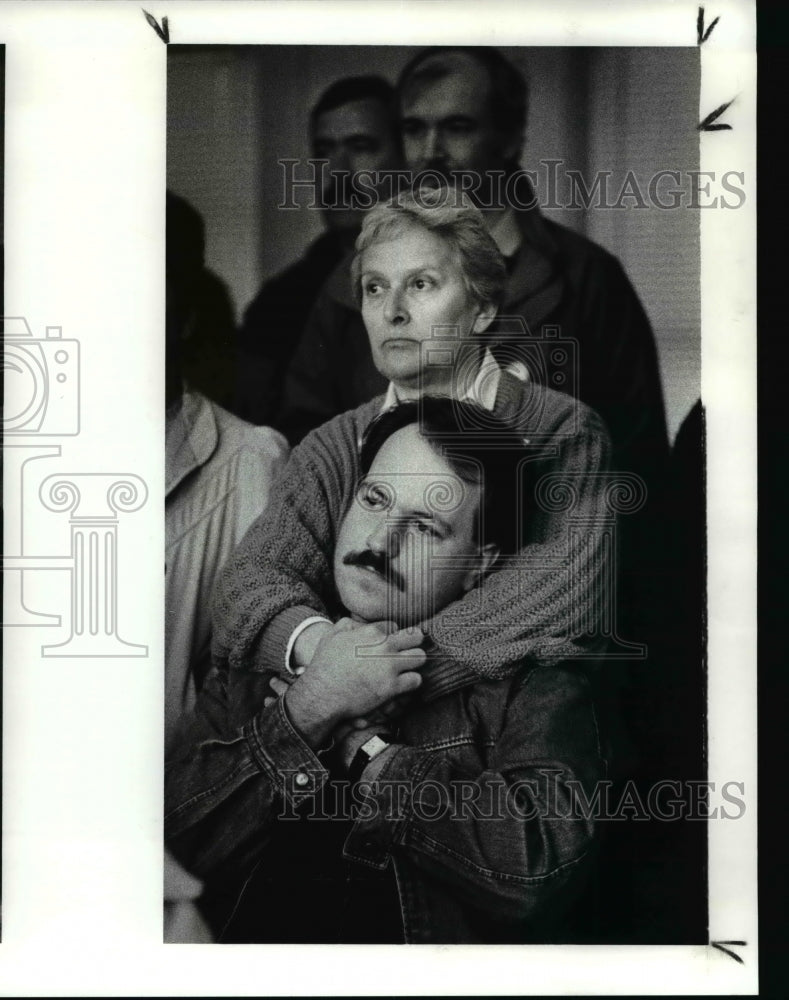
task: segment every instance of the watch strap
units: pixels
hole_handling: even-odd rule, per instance
[[[353,783],[358,783],[367,765],[385,749],[393,743],[391,735],[383,733],[379,733],[369,739],[358,748],[349,768],[349,777]]]

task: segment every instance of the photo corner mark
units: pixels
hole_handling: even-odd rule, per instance
[[[697,131],[714,131],[731,130],[732,126],[725,123],[717,123],[717,119],[724,113],[733,102],[734,98],[717,108],[703,119],[697,127]],[[698,9],[697,22],[697,44],[700,46],[708,40],[712,32],[720,20],[719,16],[714,18],[705,31],[705,8],[701,5]]]
[[[141,7],[141,9],[148,23],[151,27],[165,44],[169,44],[169,24],[167,16],[162,17],[161,27],[154,16]]]
[[[731,100],[719,106],[704,118],[697,127],[697,131],[709,131],[732,130],[731,124],[717,122],[717,119],[734,103],[734,97]]]
[[[705,8],[701,6],[698,8],[697,25],[697,44],[701,45],[708,40],[712,32],[719,21],[721,17],[715,17],[705,32],[704,20]]]
[[[743,947],[747,946],[747,942],[743,941],[711,941],[711,946],[726,954],[740,964],[745,964],[744,959],[734,951],[732,950],[732,946],[739,946]]]

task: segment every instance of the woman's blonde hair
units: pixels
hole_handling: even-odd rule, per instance
[[[351,279],[356,300],[359,305],[362,299],[361,280],[362,255],[371,245],[396,238],[408,229],[417,226],[442,238],[449,244],[456,256],[468,289],[479,303],[499,305],[503,293],[507,275],[504,259],[488,230],[481,212],[461,190],[448,186],[416,189],[396,196],[386,203],[375,207],[367,213],[355,245],[356,252],[351,265]]]

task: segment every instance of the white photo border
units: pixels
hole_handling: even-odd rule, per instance
[[[732,129],[701,133],[701,170],[742,172],[745,203],[736,211],[700,210],[702,269],[702,394],[707,417],[709,781],[742,781],[746,811],[739,820],[709,822],[710,942],[733,942],[742,962],[710,946],[423,946],[419,948],[312,946],[167,946],[161,942],[163,645],[164,240],[166,49],[136,2],[4,2],[0,40],[6,46],[5,313],[25,317],[36,339],[51,325],[79,343],[82,367],[79,435],[38,437],[55,460],[51,471],[74,477],[140,477],[142,503],[117,515],[122,572],[117,579],[117,629],[132,652],[65,659],[42,655],[41,628],[4,629],[3,939],[0,945],[0,990],[7,995],[139,995],[610,994],[756,994],[758,987],[756,859],[756,95],[755,7],[735,0],[705,4],[707,25],[720,18],[702,49],[699,119],[734,98],[723,119]],[[435,2],[156,2],[144,6],[160,25],[167,16],[171,43],[446,44],[689,46],[695,44],[698,4],[646,2]],[[24,511],[27,532],[48,531],[37,504],[14,494],[6,464],[6,497]],[[62,600],[62,588],[52,583],[52,601]]]

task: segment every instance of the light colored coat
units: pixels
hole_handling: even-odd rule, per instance
[[[165,505],[166,528],[165,709],[165,739],[168,746],[178,717],[193,706],[196,694],[195,679],[204,677],[209,664],[211,601],[217,574],[254,519],[266,506],[272,489],[287,458],[288,446],[281,434],[269,428],[254,426],[242,421],[195,391],[184,392],[180,411],[167,423]]]
[[[253,520],[267,504],[270,492],[287,458],[288,447],[284,437],[270,428],[253,426],[232,415],[196,391],[184,391],[179,412],[167,418],[165,504],[166,533],[165,656],[165,744],[169,746],[181,714],[193,707],[196,695],[196,677],[203,678],[209,666],[211,607],[214,582],[220,569]],[[166,852],[164,874],[165,942],[210,942],[210,934],[193,901],[200,895],[201,883],[190,875]]]

